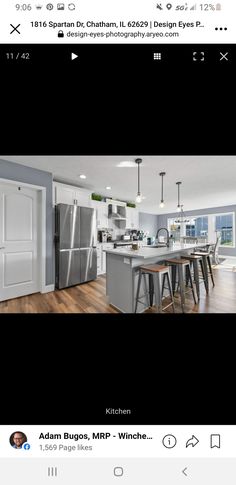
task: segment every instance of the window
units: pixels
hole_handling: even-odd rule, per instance
[[[171,236],[173,237],[175,241],[180,241],[180,225],[174,223],[174,219],[168,219],[168,223],[170,235]]]
[[[175,241],[179,241],[181,237],[190,237],[202,239],[208,239],[208,216],[200,216],[193,218],[189,218],[188,222],[184,222],[180,224],[175,222],[175,219],[168,219],[168,225],[170,233],[173,237]]]
[[[216,231],[221,233],[221,246],[234,246],[233,225],[233,214],[223,214],[215,217],[215,229]]]
[[[168,228],[175,241],[179,241],[182,238],[192,238],[205,239],[211,243],[215,243],[217,238],[217,234],[221,233],[221,242],[220,246],[225,247],[235,247],[234,213],[225,213],[221,214],[212,214],[194,217],[188,216],[188,221],[177,225],[174,218],[168,219]]]
[[[207,237],[208,235],[208,216],[202,216],[195,218],[191,219],[190,223],[186,225],[186,236],[197,237]]]

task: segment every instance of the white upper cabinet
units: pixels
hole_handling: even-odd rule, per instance
[[[97,228],[103,229],[107,229],[108,227],[108,205],[106,202],[102,202],[93,200],[91,200],[91,208],[92,206],[95,210],[96,208],[97,224]]]
[[[80,189],[76,188],[75,193],[75,200],[77,201],[76,204],[80,206],[89,207],[91,207],[91,192],[83,189]]]
[[[66,204],[74,204],[74,191],[71,186],[71,188],[69,188],[66,186],[63,187],[63,185],[55,184],[55,204],[63,203]]]
[[[126,208],[126,228],[129,229],[138,229],[139,227],[139,213],[135,208],[127,207]]]
[[[91,207],[91,192],[85,189],[56,182],[53,182],[53,199],[54,197],[53,204],[55,205],[60,203],[73,205],[74,204],[85,207]]]
[[[108,203],[94,200],[91,199],[91,191],[81,188],[57,182],[53,182],[53,204],[56,205],[61,203],[66,204],[73,205],[75,204],[79,206],[88,207],[92,207],[96,210],[97,229],[109,229],[108,207]],[[126,220],[124,228],[131,229],[139,229],[139,213],[136,208],[124,207],[126,214]]]

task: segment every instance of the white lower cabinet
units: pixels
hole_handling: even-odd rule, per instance
[[[102,244],[97,244],[97,273],[98,275],[102,274]]]
[[[104,249],[112,249],[114,248],[114,244],[112,243],[98,243],[97,246],[97,273],[98,275],[106,273],[106,252],[104,252]]]

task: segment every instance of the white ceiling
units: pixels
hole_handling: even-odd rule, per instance
[[[140,155],[128,156],[122,156],[4,156],[0,158],[53,173],[54,179],[87,188],[97,193],[118,199],[134,202],[137,190],[137,166],[124,168],[116,166],[122,161],[134,161],[138,156],[144,160],[140,167],[141,177],[141,192],[145,198],[139,206],[139,210],[156,214],[170,213],[176,210],[177,200],[177,181],[182,181],[181,192],[181,201],[184,205],[184,211],[236,204],[236,156],[229,157],[225,156],[144,156]],[[165,171],[164,184],[164,191],[165,207],[161,210],[159,206],[161,195],[161,179],[159,175],[160,171]],[[84,180],[79,179],[79,174],[84,174],[88,177]],[[106,186],[111,186],[113,190],[106,190]],[[0,167],[0,179],[1,177],[1,165]]]

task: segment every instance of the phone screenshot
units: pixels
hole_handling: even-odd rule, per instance
[[[4,427],[2,434],[1,457],[1,480],[8,484],[19,483],[42,485],[54,484],[63,485],[69,481],[72,485],[80,483],[91,484],[95,482],[110,484],[142,484],[145,480],[152,485],[161,482],[168,485],[174,482],[181,485],[187,482],[193,484],[214,482],[218,485],[225,479],[230,485],[235,483],[235,454],[233,450],[233,446],[235,435],[235,427],[228,428],[223,426],[129,426],[117,426],[104,427],[98,426],[56,426],[44,427],[34,426],[30,427],[24,426],[19,429],[11,426]],[[23,481],[18,481],[21,476]]]
[[[101,0],[99,3],[93,0],[88,0],[59,2],[33,1],[28,3],[18,2],[11,0],[8,5],[1,4],[1,42],[16,43],[57,43],[55,42],[74,44],[114,43],[118,44],[137,43],[148,44],[171,43],[212,43],[229,44],[235,42],[234,18],[236,13],[235,1],[231,0],[221,0],[221,2],[201,3],[201,0],[181,2],[164,0],[160,1],[149,0],[145,2],[136,2],[132,0],[117,3]]]
[[[0,482],[6,485],[73,485],[116,484],[141,485],[223,484],[234,485],[236,477],[234,387],[234,340],[232,331],[236,312],[236,218],[235,75],[235,3],[231,0],[218,2],[151,0],[145,2],[92,0],[41,1],[21,2],[10,0],[0,4],[0,88],[2,93],[0,152],[0,289],[1,359]]]
[[[231,297],[234,291],[236,266],[235,233],[235,194],[236,156],[144,156],[136,158],[135,154],[131,156],[20,156],[2,157],[1,162],[1,299],[0,308],[3,313],[13,311],[43,313],[57,312],[92,313],[169,313],[236,313],[236,299]]]

